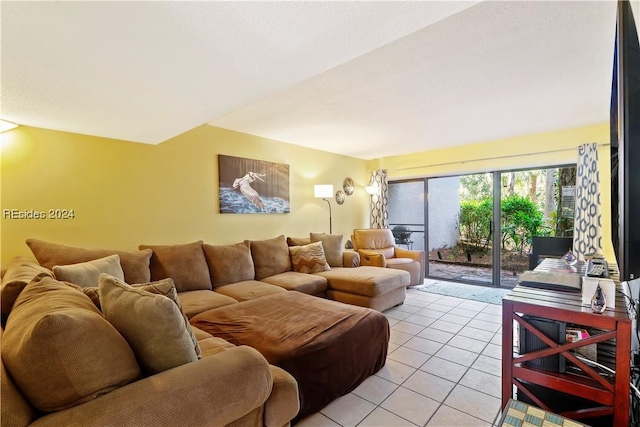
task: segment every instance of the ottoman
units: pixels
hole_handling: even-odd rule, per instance
[[[259,351],[270,363],[289,372],[298,382],[301,408],[295,420],[319,410],[335,399],[355,389],[360,383],[383,367],[386,359],[389,339],[389,325],[385,316],[374,310],[319,298],[294,291],[270,295],[206,311],[192,318],[191,324],[213,335],[224,339],[236,345],[248,345]]]

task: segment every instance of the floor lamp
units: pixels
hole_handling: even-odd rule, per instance
[[[332,234],[332,222],[331,205],[329,199],[333,197],[333,185],[314,185],[314,196],[317,198],[321,198],[327,202],[329,206],[329,216],[330,230],[330,234]]]

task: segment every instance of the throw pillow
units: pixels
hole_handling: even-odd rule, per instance
[[[3,323],[11,311],[14,304],[19,295],[29,282],[39,275],[44,275],[53,278],[53,273],[48,269],[39,265],[31,260],[21,257],[17,257],[11,261],[2,279],[0,290],[0,311]]]
[[[100,300],[105,317],[122,335],[130,345],[143,368],[150,374],[154,374],[197,360],[197,356],[183,316],[176,304],[167,297],[135,288],[111,276],[102,273],[99,280],[99,290]]]
[[[38,277],[27,285],[16,301],[2,337],[2,359],[13,380],[35,408],[45,412],[56,411],[75,406],[98,397],[139,378],[140,370],[134,354],[125,340],[112,325],[107,322],[87,296],[73,288],[50,277]]]
[[[234,245],[218,246],[204,244],[203,248],[208,265],[212,284],[214,288],[233,283],[249,280],[253,280],[255,276],[255,271],[250,249],[250,244],[248,240]]]
[[[140,245],[138,249],[151,249],[153,253],[150,264],[151,275],[151,279],[155,281],[167,278],[172,278],[178,292],[197,290],[210,290],[212,286],[206,259],[202,247],[204,241],[198,241],[193,243],[173,245]],[[149,282],[149,280],[145,281],[128,282],[135,283]]]
[[[55,265],[67,265],[90,261],[111,255],[116,254],[120,257],[120,263],[124,273],[125,282],[133,283],[143,283],[151,281],[149,263],[152,252],[151,250],[145,250],[137,252],[131,252],[118,250],[100,249],[89,249],[73,247],[46,242],[35,239],[27,239],[26,242],[39,263],[39,264],[51,270]]]
[[[82,287],[97,287],[98,283],[98,278],[101,273],[105,273],[124,280],[124,273],[120,264],[120,260],[119,255],[115,254],[107,257],[86,262],[63,266],[54,266],[53,271],[55,276],[58,280],[70,282]]]
[[[250,241],[250,247],[255,269],[255,278],[258,280],[288,271],[291,271],[291,260],[284,234],[272,239],[257,241]]]
[[[309,244],[311,242],[310,238],[306,237],[303,238],[299,237],[287,237],[287,242],[288,246],[301,246]]]
[[[289,247],[289,250],[294,271],[304,273],[315,273],[329,270],[331,269],[325,258],[322,242],[316,242],[301,246],[295,246]]]
[[[319,233],[310,233],[310,238],[311,242],[322,242],[326,258],[331,267],[343,267],[343,247],[342,243],[343,239],[343,235],[338,235]]]

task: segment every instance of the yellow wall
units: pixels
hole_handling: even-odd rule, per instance
[[[369,198],[363,187],[368,181],[366,161],[305,148],[254,136],[204,125],[158,145],[154,146],[22,126],[2,135],[0,209],[47,211],[51,209],[74,209],[76,219],[4,219],[0,221],[2,266],[17,255],[31,255],[24,241],[30,237],[74,246],[136,249],[139,244],[167,244],[182,243],[201,239],[212,244],[226,244],[248,239],[264,239],[283,234],[289,236],[307,236],[309,232],[329,232],[327,203],[313,197],[313,184],[333,184],[336,191],[341,188],[343,179],[349,175],[356,182],[356,190],[340,207],[332,200],[333,232],[348,236],[354,228],[368,225]],[[219,214],[217,154],[223,154],[289,164],[291,214]]]
[[[490,171],[529,168],[576,163],[578,146],[585,143],[595,142],[599,144],[599,157],[601,188],[603,247],[604,254],[610,259],[614,259],[611,237],[611,212],[609,134],[609,123],[605,123],[598,125],[588,126],[572,129],[517,137],[407,155],[388,157],[369,161],[368,170],[387,169],[389,179],[394,180],[418,177],[437,177]]]

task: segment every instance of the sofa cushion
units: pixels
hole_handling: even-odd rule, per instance
[[[124,273],[124,280],[130,283],[143,283],[151,281],[149,263],[152,252],[151,250],[146,250],[135,252],[105,249],[90,249],[80,248],[56,244],[34,239],[27,239],[26,242],[39,263],[46,268],[51,269],[56,265],[69,265],[93,260],[116,254],[120,256],[120,263]]]
[[[38,277],[28,284],[17,299],[3,334],[2,359],[16,384],[34,406],[45,412],[56,411],[89,401],[135,380],[140,377],[140,370],[133,352],[125,340],[111,324],[105,320],[88,297],[69,286],[49,277]]]
[[[177,305],[167,297],[132,287],[124,282],[106,274],[101,274],[99,281],[99,287],[100,300],[105,317],[122,335],[128,342],[145,371],[151,374],[158,373],[189,362],[196,361],[197,357],[188,327],[182,314]]]
[[[212,284],[214,288],[232,283],[248,280],[253,280],[255,276],[254,266],[251,254],[249,241],[245,241],[234,245],[218,246],[204,244],[203,248],[209,268],[210,275]]]
[[[250,280],[222,286],[214,291],[235,299],[240,302],[276,293],[287,292],[286,290],[281,287],[258,281]]]
[[[250,242],[250,247],[255,268],[255,276],[256,280],[260,280],[266,277],[281,273],[286,271],[290,271],[292,267],[288,247],[284,235],[272,239]]]
[[[203,242],[198,241],[193,243],[173,245],[140,245],[138,249],[151,249],[153,253],[150,264],[151,275],[151,279],[155,281],[167,278],[172,278],[178,292],[197,290],[206,290],[212,288],[207,262],[202,248]],[[131,283],[143,283],[141,282],[128,282]]]
[[[275,275],[262,279],[262,281],[271,284],[293,291],[296,291],[312,295],[324,294],[327,288],[327,280],[323,277],[313,274],[307,274],[290,271]]]
[[[334,268],[329,271],[315,273],[328,279],[328,289],[336,290],[369,297],[375,297],[391,291],[395,289],[408,286],[410,282],[410,274],[404,271],[394,269],[365,266],[354,268]]]
[[[302,246],[311,243],[311,239],[308,237],[287,237],[286,241],[288,246]]]
[[[124,281],[124,273],[120,264],[120,260],[119,255],[115,254],[106,257],[86,262],[62,266],[57,265],[52,268],[55,276],[58,280],[70,282],[82,287],[98,287],[98,279],[101,273],[105,273]]]
[[[294,272],[305,273],[317,273],[315,272],[330,270],[331,268],[326,260],[322,242],[317,242],[302,246],[295,246],[289,247],[289,251]]]
[[[17,257],[12,260],[2,278],[0,289],[0,311],[3,322],[7,318],[17,298],[22,291],[32,279],[39,275],[53,277],[53,273],[48,269],[39,265],[28,258],[21,257]]]
[[[326,259],[331,267],[343,267],[343,244],[342,246],[343,236],[339,235],[319,233],[310,233],[310,238],[311,242],[322,242]]]
[[[237,303],[237,300],[213,291],[207,290],[201,290],[197,291],[179,292],[177,297],[180,299],[182,306],[182,310],[189,319],[199,313],[223,306]]]

